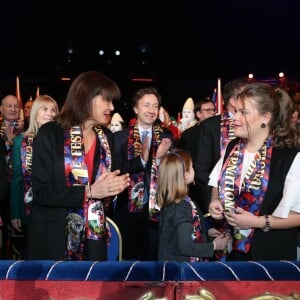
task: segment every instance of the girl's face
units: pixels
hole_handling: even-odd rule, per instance
[[[39,127],[48,122],[53,121],[53,120],[57,113],[54,105],[52,104],[54,103],[49,103],[42,105],[37,114],[36,120]]]
[[[234,119],[234,130],[237,137],[250,139],[260,135],[262,131],[261,125],[264,123],[268,126],[266,116],[261,115],[257,109],[254,106],[250,98],[246,98],[242,102],[239,98],[236,103],[236,113]]]
[[[193,183],[194,181],[194,176],[195,174],[192,162],[190,162],[189,171],[185,171],[185,179],[187,184]]]

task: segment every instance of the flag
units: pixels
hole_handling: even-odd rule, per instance
[[[23,106],[22,99],[21,95],[20,88],[19,76],[16,76],[16,97],[18,100],[21,108],[20,113],[20,119],[23,120],[24,120]]]
[[[221,114],[223,111],[223,101],[221,89],[221,80],[222,79],[218,78],[218,82],[216,98],[216,104],[217,114]]]
[[[40,93],[40,89],[38,85],[36,91],[36,95],[35,100],[38,96],[39,98]]]
[[[211,98],[215,105],[216,107],[217,93],[217,88],[214,88],[213,95],[212,93],[212,98]]]

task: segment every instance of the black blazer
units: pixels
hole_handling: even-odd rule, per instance
[[[209,177],[212,170],[220,157],[220,130],[221,116],[217,115],[210,118],[206,119],[200,123],[199,127],[199,131],[198,140],[194,141],[196,145],[195,158],[194,166],[195,172],[195,182],[200,186],[201,190],[202,200],[203,204],[201,205],[204,213],[208,212],[208,207],[210,200],[210,189],[208,185]]]
[[[251,254],[253,260],[296,260],[297,256],[297,238],[298,228],[282,229],[271,230],[267,232],[263,232],[260,228],[256,228],[254,231],[253,239],[251,243]],[[296,148],[276,148],[274,147],[272,151],[271,163],[271,167],[268,185],[260,210],[259,215],[264,215],[266,214],[271,215],[278,205],[282,198],[285,180],[288,172],[298,151]],[[228,144],[224,158],[226,158],[238,140],[237,138]]]
[[[54,122],[49,122],[40,128],[34,142],[33,151],[32,176],[33,200],[32,215],[30,215],[27,245],[27,249],[28,259],[46,259],[63,260],[65,256],[66,245],[65,228],[65,219],[69,208],[80,208],[83,204],[85,191],[85,187],[81,186],[75,186],[67,187],[65,174],[64,155],[64,131],[61,126]],[[96,150],[94,164],[95,173],[100,160],[98,155],[100,147],[99,141],[97,138]],[[105,127],[102,128],[107,136],[109,145],[112,150],[113,135],[111,131]]]

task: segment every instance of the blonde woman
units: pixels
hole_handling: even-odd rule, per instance
[[[10,201],[11,223],[13,230],[26,236],[27,219],[31,212],[32,190],[31,178],[32,162],[32,156],[33,142],[39,128],[46,123],[53,120],[58,113],[58,106],[56,101],[51,97],[47,95],[41,95],[34,101],[30,115],[30,119],[28,128],[24,133],[17,136],[13,139],[12,162],[13,172],[12,177]],[[21,256],[22,258],[22,249],[20,249]]]

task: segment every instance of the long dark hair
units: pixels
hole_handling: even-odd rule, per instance
[[[120,90],[116,83],[111,79],[102,73],[95,71],[86,71],[88,72],[81,73],[73,82],[70,87],[64,104],[62,108],[60,113],[57,118],[58,123],[60,123],[65,130],[73,126],[83,124],[86,120],[90,118],[91,114],[92,105],[91,103],[93,98],[100,94],[104,99],[111,100],[119,100],[121,96]]]

